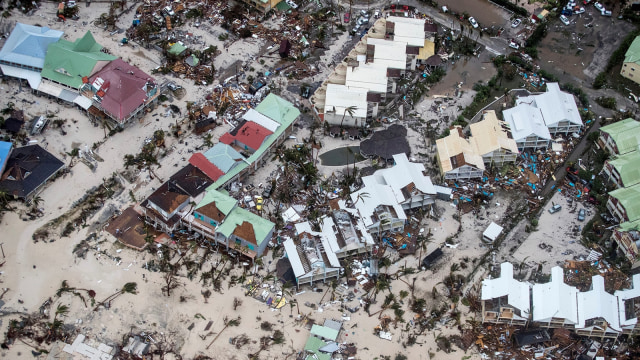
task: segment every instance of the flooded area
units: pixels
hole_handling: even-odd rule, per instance
[[[430,89],[429,95],[440,95],[453,96],[456,89],[459,83],[461,90],[471,90],[474,84],[481,80],[485,82],[496,74],[497,72],[490,59],[490,54],[483,52],[480,57],[462,57],[453,61],[448,61],[445,69],[447,73],[444,78]]]
[[[364,160],[364,159],[360,154],[360,150],[359,146],[350,146],[346,147],[342,147],[331,150],[319,155],[321,161],[321,165],[326,166],[340,166],[350,164]]]
[[[440,2],[440,5],[447,6],[452,11],[459,13],[465,13],[475,18],[481,27],[487,27],[496,26],[501,27],[505,25],[511,17],[511,13],[486,0],[448,0]]]

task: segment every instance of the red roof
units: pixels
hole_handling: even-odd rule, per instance
[[[211,179],[215,182],[219,178],[225,173],[213,164],[201,153],[194,153],[189,160],[189,163],[194,166],[200,170]]]
[[[229,145],[235,140],[239,143],[245,145],[254,151],[258,149],[262,144],[267,136],[268,136],[274,133],[259,124],[251,121],[248,121],[239,128],[234,129],[231,133],[225,133],[219,140],[220,142]]]
[[[155,83],[153,78],[138,68],[128,64],[121,59],[117,59],[112,61],[89,79],[89,83],[94,83],[95,79],[99,77],[103,79],[105,84],[109,84],[106,91],[101,103],[104,110],[114,116],[120,121],[124,121],[134,110],[144,103],[147,98],[147,92],[144,88],[148,81]],[[105,85],[103,91],[107,88]]]

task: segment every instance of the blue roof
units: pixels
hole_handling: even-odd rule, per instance
[[[245,157],[238,152],[230,146],[226,144],[222,143],[218,143],[210,149],[204,153],[204,156],[213,164],[226,174],[227,173],[238,164],[244,164]]]
[[[0,170],[5,170],[4,169],[4,168],[8,160],[13,144],[9,142],[0,141]],[[2,177],[1,174],[2,175],[1,171],[0,172],[0,178]]]
[[[53,30],[47,27],[41,27],[17,23],[14,29],[0,52],[0,60],[38,68],[42,69],[47,51],[50,44],[57,42],[63,35],[63,31]]]

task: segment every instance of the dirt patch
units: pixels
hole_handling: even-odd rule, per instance
[[[566,26],[558,20],[554,20],[549,23],[547,36],[543,40],[538,48],[540,61],[538,65],[545,70],[557,73],[559,70],[578,79],[591,83],[597,74],[603,70],[612,52],[616,50],[623,39],[625,34],[633,28],[632,24],[610,17],[605,17],[598,14],[591,8],[584,14],[570,17],[571,24]]]

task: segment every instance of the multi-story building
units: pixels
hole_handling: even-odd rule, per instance
[[[633,41],[625,54],[625,58],[621,70],[620,75],[631,80],[632,81],[640,84],[640,35],[633,40]]]
[[[606,161],[603,168],[604,173],[607,177],[608,181],[617,188],[630,187],[640,183],[640,151],[634,151]]]
[[[486,279],[482,281],[482,290],[481,294],[482,308],[482,321],[485,322],[526,326],[529,319],[530,309],[530,289],[529,285],[513,279],[513,264],[505,262],[500,265],[500,277],[493,279]]]
[[[640,219],[640,184],[639,184],[626,188],[622,188],[609,192],[609,197],[606,206],[609,211],[616,219],[619,223],[632,222]]]
[[[600,134],[597,143],[600,147],[608,152],[612,155],[623,155],[638,150],[640,143],[640,123],[632,118],[629,118],[604,126],[600,128]]]
[[[576,287],[568,285],[564,282],[564,270],[557,266],[552,268],[551,273],[551,280],[547,283],[532,285],[532,303],[535,304],[532,313],[532,322],[539,327],[554,328],[564,328],[573,329],[578,322],[577,299],[578,291]]]

